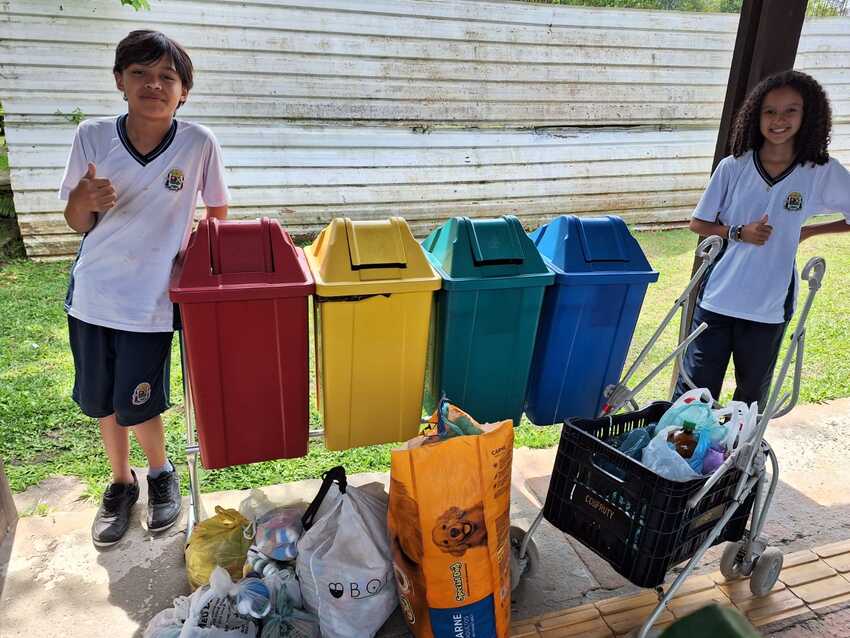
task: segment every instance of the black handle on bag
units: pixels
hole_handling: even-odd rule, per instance
[[[340,466],[336,466],[322,474],[323,481],[318,493],[305,512],[301,519],[304,531],[308,530],[313,524],[315,516],[320,506],[333,483],[336,482],[341,493],[345,494],[347,486],[347,481],[344,467]]]

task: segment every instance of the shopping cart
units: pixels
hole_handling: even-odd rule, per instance
[[[546,502],[527,531],[511,527],[512,584],[515,588],[523,577],[534,573],[539,558],[532,537],[543,518],[568,533],[608,561],[615,570],[638,586],[655,588],[660,601],[635,635],[645,638],[674,595],[713,545],[729,540],[721,556],[720,571],[726,579],[750,576],[751,593],[761,598],[775,586],[784,561],[780,550],[769,547],[763,529],[778,481],[779,469],[775,454],[763,437],[770,420],[788,413],[798,401],[808,315],[826,270],[825,260],[815,256],[804,267],[800,277],[808,283],[808,292],[782,364],[751,437],[736,449],[710,477],[686,482],[668,481],[601,441],[657,421],[672,404],[658,401],[640,409],[634,397],[667,365],[675,360],[680,368],[686,347],[707,327],[703,323],[690,333],[684,310],[690,296],[721,251],[722,241],[718,236],[703,240],[695,253],[703,261],[684,291],[624,376],[622,381],[606,390],[606,404],[598,418],[566,420]],[[627,384],[678,310],[683,308],[677,348],[632,389]],[[685,561],[689,561],[665,591],[662,586],[667,571]],[[783,386],[793,364],[792,389],[783,394]],[[693,388],[692,380],[683,373],[686,383]],[[632,412],[618,412],[628,404]],[[772,468],[768,477],[767,460]]]

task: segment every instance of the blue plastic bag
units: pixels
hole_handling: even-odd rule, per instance
[[[688,464],[696,473],[701,474],[705,457],[711,447],[720,443],[727,436],[727,427],[718,422],[713,409],[713,400],[709,391],[703,388],[688,391],[682,395],[661,418],[658,424],[657,431],[672,427],[682,427],[683,422],[688,421],[695,424],[695,432],[698,442],[695,450],[691,457],[686,460]]]

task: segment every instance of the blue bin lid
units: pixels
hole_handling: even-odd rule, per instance
[[[507,215],[499,218],[489,219],[471,219],[467,217],[454,217],[433,231],[423,240],[422,244],[431,262],[443,279],[443,289],[470,289],[503,288],[530,286],[546,286],[552,283],[554,276],[515,216]]]
[[[621,218],[612,215],[601,217],[580,217],[572,215],[563,215],[532,232],[530,236],[540,253],[546,257],[556,274],[556,283],[565,284],[570,283],[575,284],[648,283],[658,280],[658,273],[652,269],[641,248]],[[598,281],[588,280],[590,276],[597,277]]]

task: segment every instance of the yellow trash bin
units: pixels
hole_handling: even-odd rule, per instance
[[[318,400],[324,423],[326,448],[333,450],[406,440],[417,435],[421,414],[429,325],[434,291],[440,288],[441,281],[403,218],[394,217],[381,221],[353,221],[347,218],[335,218],[304,251],[316,282],[316,292],[314,298]]]

